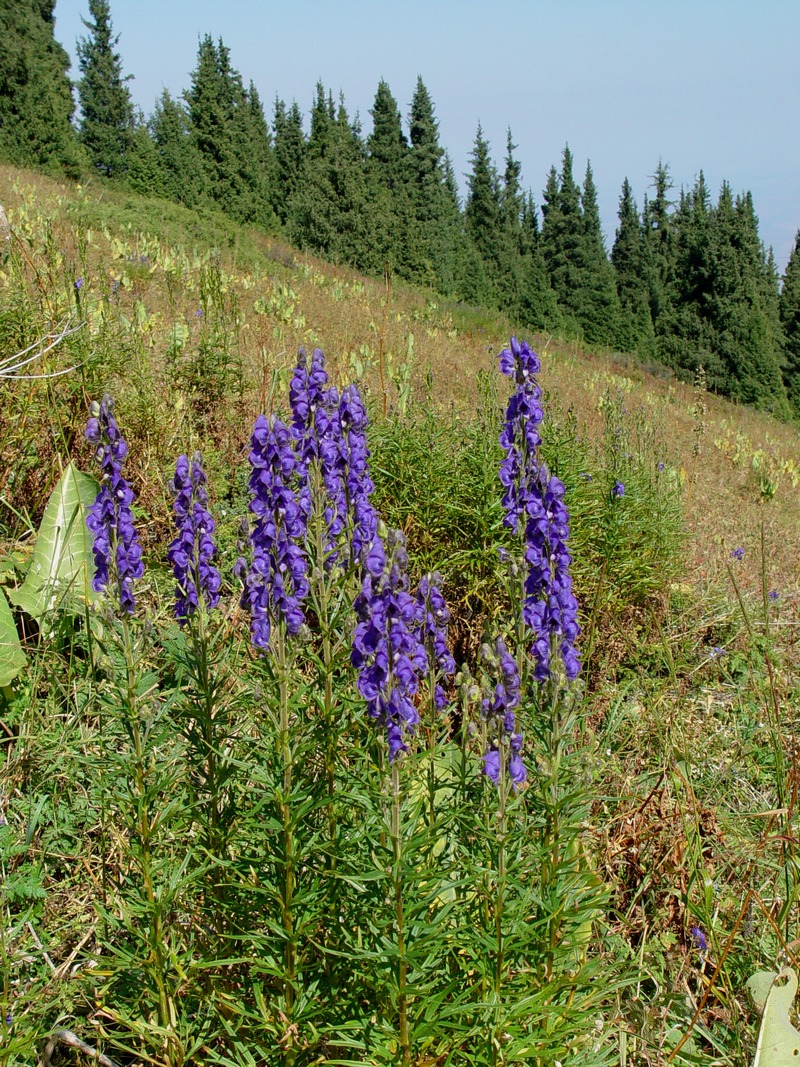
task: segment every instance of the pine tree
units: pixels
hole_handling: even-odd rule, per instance
[[[97,172],[106,177],[120,177],[126,174],[134,135],[134,112],[126,77],[122,74],[122,61],[119,52],[115,51],[120,36],[113,34],[108,0],[89,0],[89,8],[92,21],[82,20],[91,35],[77,41],[77,54],[82,77],[77,84],[82,115],[79,136],[87,151]]]
[[[407,157],[409,146],[402,128],[402,121],[399,108],[387,82],[380,80],[371,112],[373,123],[373,131],[367,139],[366,145],[373,171],[383,184],[391,190],[396,190],[403,184],[406,178]]]
[[[71,122],[74,106],[71,84],[67,73],[70,63],[67,53],[54,37],[55,20],[53,13],[56,0],[0,0],[0,25],[2,29],[0,48],[0,158],[17,165],[37,167],[53,171],[64,171],[71,177],[77,177],[84,163],[84,155],[78,143]]]
[[[800,418],[800,231],[798,231],[783,280],[780,297],[780,318],[785,334],[785,350],[786,360],[783,373],[785,386],[796,417]]]

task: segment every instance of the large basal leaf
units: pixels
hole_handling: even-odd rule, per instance
[[[753,1067],[791,1067],[800,1063],[800,1034],[789,1019],[798,985],[797,976],[791,968],[785,966],[778,975],[773,972],[760,972],[749,979],[747,986],[756,1008],[762,1012],[762,1020]]]
[[[20,643],[14,619],[4,593],[0,589],[0,687],[8,686],[26,664],[26,657]]]
[[[9,591],[9,599],[38,621],[48,612],[67,603],[74,598],[85,595],[93,571],[92,536],[86,526],[86,514],[100,487],[92,476],[82,472],[70,463],[50,496],[38,534],[28,573],[22,586],[14,592]]]

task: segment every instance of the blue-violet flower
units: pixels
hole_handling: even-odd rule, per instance
[[[195,453],[191,465],[185,454],[179,457],[171,486],[174,496],[174,508],[179,532],[168,547],[168,560],[172,565],[177,584],[175,610],[176,617],[182,624],[199,608],[201,597],[209,611],[218,604],[221,581],[219,572],[213,563],[217,550],[213,539],[215,523],[208,509],[207,479],[203,469],[201,453]]]
[[[87,514],[86,524],[93,536],[93,550],[95,569],[92,587],[95,592],[101,592],[107,588],[113,571],[117,586],[120,607],[123,612],[131,615],[136,607],[132,583],[144,574],[141,548],[132,515],[133,492],[122,474],[122,468],[128,452],[127,444],[121,435],[113,413],[113,400],[107,393],[100,403],[92,402],[85,433],[86,439],[95,446],[95,457],[101,465],[101,488]]]

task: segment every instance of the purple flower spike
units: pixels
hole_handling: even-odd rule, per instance
[[[439,680],[451,676],[455,673],[455,662],[447,642],[447,630],[450,619],[450,613],[440,589],[441,577],[438,573],[426,575],[421,579],[416,598],[421,610],[422,622],[420,630],[420,638],[426,649],[430,664],[435,666]],[[436,682],[434,694],[434,703],[436,708],[440,710],[446,706],[446,697],[442,686]]]
[[[121,473],[128,449],[113,416],[113,401],[107,393],[100,403],[92,403],[85,433],[86,439],[95,446],[95,457],[101,465],[101,488],[93,504],[88,511],[86,521],[87,527],[94,536],[93,547],[95,570],[92,587],[95,592],[101,592],[108,587],[113,572],[117,584],[120,609],[127,614],[133,614],[135,607],[132,582],[144,574],[141,548],[134,525],[131,507],[135,495]]]
[[[177,582],[175,610],[176,618],[183,624],[199,607],[202,599],[209,611],[218,604],[221,578],[213,562],[217,551],[213,538],[215,523],[208,509],[207,481],[200,454],[196,452],[191,465],[185,455],[179,456],[172,485],[174,496],[174,508],[179,532],[169,546],[168,555]]]
[[[571,557],[567,547],[570,531],[564,484],[550,473],[539,457],[540,436],[537,428],[542,421],[541,392],[535,378],[540,366],[538,358],[526,343],[511,338],[511,347],[500,353],[500,369],[516,379],[517,387],[509,401],[500,442],[507,452],[500,469],[500,480],[504,487],[505,524],[524,537],[527,574],[524,585],[523,619],[533,634],[531,651],[535,661],[534,677],[540,682],[552,678],[554,653],[561,658],[567,680],[575,680],[581,667],[575,644],[579,631],[576,600],[572,592]]]
[[[368,566],[366,560],[375,540],[378,522],[378,516],[370,500],[374,485],[370,476],[368,463],[370,455],[366,438],[367,418],[366,410],[357,386],[351,385],[343,390],[339,408],[339,418],[345,462],[345,491],[351,526],[351,545],[352,559]]]
[[[482,705],[482,713],[487,725],[489,747],[483,757],[483,770],[496,786],[500,784],[501,758],[501,747],[505,748],[506,771],[515,789],[527,780],[527,772],[521,757],[522,735],[516,732],[516,718],[515,711],[520,701],[520,680],[516,662],[502,638],[498,636],[493,647],[485,642],[481,648],[481,657],[487,674]]]
[[[273,621],[282,621],[290,634],[297,635],[304,622],[302,602],[308,594],[307,567],[303,547],[306,530],[306,517],[294,488],[298,472],[298,464],[290,429],[277,416],[270,420],[261,414],[255,424],[251,441],[250,463],[252,470],[249,485],[252,496],[250,509],[256,519],[250,535],[252,558],[242,602],[251,612],[252,643],[259,648],[268,648]]]
[[[367,705],[368,713],[387,730],[390,762],[409,747],[405,740],[412,735],[420,717],[412,699],[418,691],[419,679],[428,669],[427,654],[417,635],[423,622],[422,608],[408,590],[407,556],[403,534],[399,531],[391,531],[385,549],[380,536],[376,535],[365,570],[362,590],[354,602],[358,621],[354,634],[351,661],[358,672],[358,688]]]

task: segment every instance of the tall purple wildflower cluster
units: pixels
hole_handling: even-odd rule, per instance
[[[570,531],[564,484],[550,473],[539,457],[540,436],[537,428],[542,420],[541,392],[535,377],[541,367],[538,358],[528,345],[512,337],[510,347],[500,353],[500,370],[516,380],[516,388],[509,402],[500,442],[507,454],[501,466],[500,477],[505,489],[503,503],[506,510],[504,521],[511,529],[524,535],[526,561],[528,568],[524,586],[523,618],[533,634],[534,676],[542,682],[552,677],[554,653],[561,657],[567,679],[573,680],[581,669],[574,643],[580,631],[577,621],[577,602],[573,594],[570,571],[571,556],[567,547]]]
[[[420,581],[416,596],[420,609],[421,626],[420,631],[421,640],[425,647],[430,665],[436,667],[440,678],[452,676],[456,668],[453,656],[448,646],[447,635],[450,613],[440,589],[441,577],[438,573],[424,575]],[[437,683],[433,694],[435,707],[441,710],[447,703],[443,687]]]
[[[121,435],[113,413],[113,400],[107,393],[100,403],[92,402],[85,433],[86,439],[95,446],[97,458],[101,466],[101,488],[87,515],[86,524],[93,536],[93,552],[96,571],[92,583],[93,591],[100,592],[107,588],[112,569],[115,573],[121,611],[132,615],[136,606],[132,583],[144,574],[141,548],[134,525],[131,507],[135,495],[122,474],[122,468],[128,452],[127,444]]]
[[[292,410],[292,432],[296,443],[300,500],[305,514],[310,517],[312,509],[310,474],[314,463],[318,464],[325,495],[324,518],[327,530],[326,561],[329,566],[339,560],[341,543],[349,524],[352,532],[352,559],[361,560],[372,545],[378,519],[368,499],[374,488],[368,469],[369,452],[366,443],[366,412],[358,388],[352,385],[345,388],[341,397],[335,387],[328,384],[324,355],[319,349],[314,350],[309,364],[305,351],[301,348],[290,388],[290,402]]]
[[[290,634],[297,634],[304,622],[302,603],[308,593],[306,558],[302,547],[306,530],[306,517],[295,490],[299,461],[294,450],[292,432],[278,417],[268,419],[262,414],[256,421],[252,435],[249,459],[252,468],[249,484],[252,497],[249,507],[256,519],[251,533],[252,561],[247,575],[243,601],[250,610],[252,642],[258,648],[268,648],[273,621],[282,620]]]
[[[482,701],[482,714],[487,724],[488,747],[483,757],[484,772],[495,785],[499,785],[502,763],[501,746],[508,744],[508,757],[506,763],[506,772],[516,787],[524,783],[527,777],[527,772],[521,757],[522,735],[516,731],[516,721],[515,708],[519,705],[521,684],[517,664],[502,638],[498,636],[493,647],[486,642],[481,646],[481,658],[491,680]]]
[[[409,591],[407,572],[408,561],[403,534],[399,531],[390,531],[385,548],[380,535],[376,536],[366,560],[362,589],[355,602],[355,609],[358,620],[354,635],[351,662],[358,672],[358,688],[367,705],[368,713],[386,728],[391,762],[408,747],[404,739],[413,732],[420,717],[412,699],[418,691],[419,679],[428,668],[427,655],[418,635],[423,624],[423,611],[418,601]]]
[[[217,554],[213,538],[215,523],[208,509],[207,479],[203,468],[201,454],[196,452],[191,463],[184,454],[179,457],[171,486],[174,496],[174,508],[179,532],[168,547],[168,560],[172,564],[176,582],[175,616],[182,624],[198,610],[202,599],[208,609],[213,609],[218,604],[221,581],[219,572],[212,562]]]

